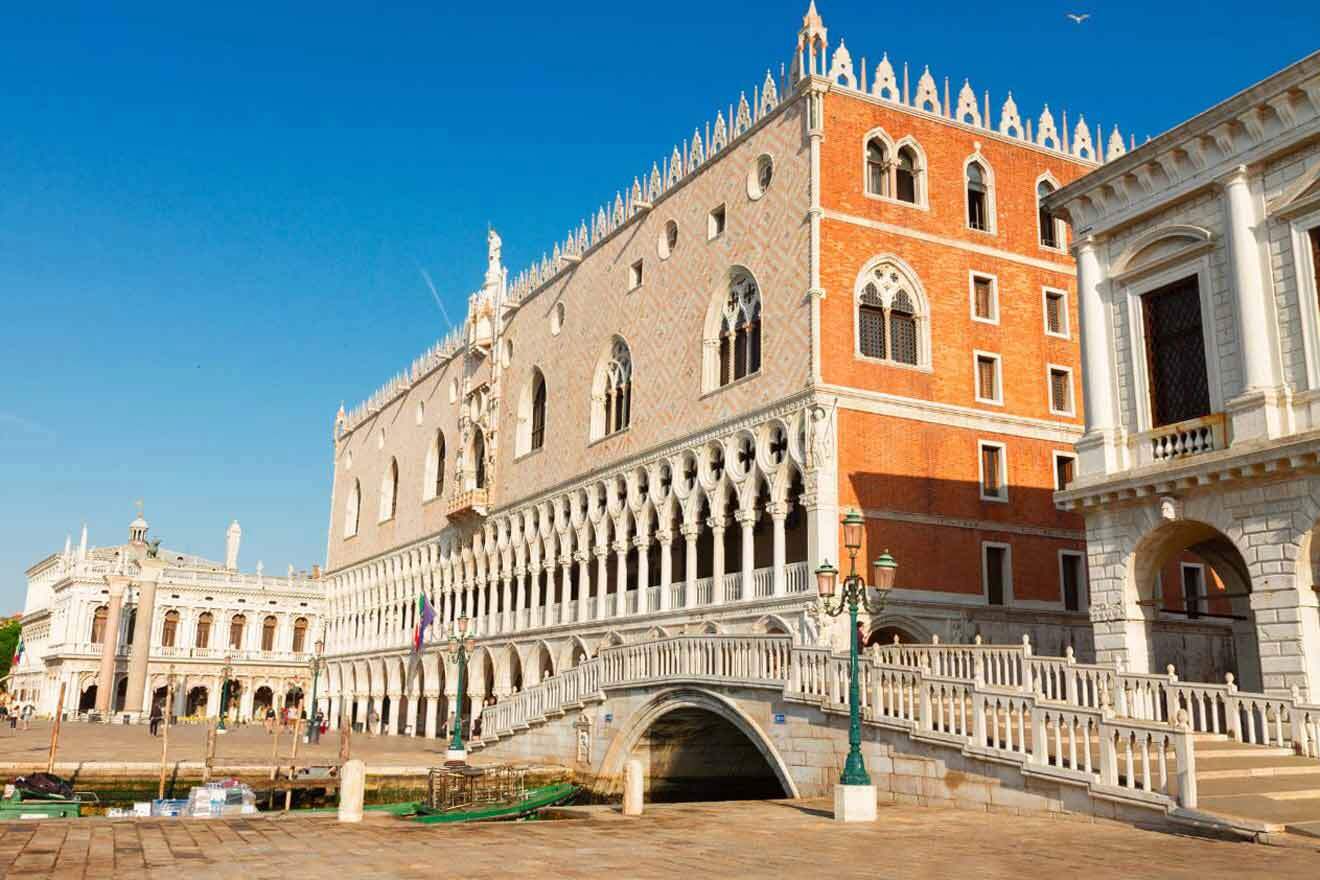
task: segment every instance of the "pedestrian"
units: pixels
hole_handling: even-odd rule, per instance
[[[379,719],[379,715],[373,707],[367,714],[368,735],[374,737],[376,732]]]
[[[154,737],[159,735],[159,730],[162,718],[162,710],[160,704],[153,703],[149,719],[149,733]]]
[[[276,717],[275,710],[271,707],[268,706],[265,714],[264,725],[267,732],[273,734],[275,731],[275,723]]]
[[[21,715],[22,726],[21,727],[22,730],[30,730],[30,725],[31,717],[35,711],[34,707],[30,703],[22,708]]]

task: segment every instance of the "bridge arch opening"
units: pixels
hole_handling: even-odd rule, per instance
[[[629,759],[641,760],[646,784],[646,800],[657,802],[748,800],[794,797],[798,794],[780,754],[752,719],[723,697],[703,691],[689,690],[661,694],[632,714],[627,733],[615,741],[602,765],[602,774],[621,788],[623,767]]]

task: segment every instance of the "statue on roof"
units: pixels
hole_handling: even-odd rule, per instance
[[[157,559],[159,555],[159,550],[161,542],[159,537],[148,542],[148,547],[146,552],[147,558],[153,559]]]
[[[502,239],[493,228],[488,228],[488,270],[497,274],[500,268],[501,260]]]

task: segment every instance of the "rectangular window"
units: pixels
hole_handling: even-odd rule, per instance
[[[1066,293],[1058,290],[1044,289],[1045,331],[1048,335],[1069,339],[1070,331],[1068,318]]]
[[[1202,609],[1202,602],[1205,596],[1204,587],[1204,573],[1202,565],[1182,562],[1181,567],[1183,597],[1186,614],[1189,619],[1194,619],[1200,616]]]
[[[1074,414],[1072,386],[1072,372],[1069,368],[1050,366],[1048,370],[1050,409],[1053,414],[1070,416]]]
[[[975,352],[975,396],[977,401],[983,403],[1002,404],[1002,385],[1000,371],[1000,357],[994,354]]]
[[[1009,567],[1009,545],[987,543],[983,543],[983,580],[987,602],[991,605],[1001,606],[1006,604],[1011,575]]]
[[[631,265],[629,272],[629,290],[635,289],[641,286],[643,282],[643,260],[638,260]]]
[[[1313,278],[1315,282],[1317,301],[1317,305],[1320,305],[1320,227],[1316,227],[1309,230],[1309,237],[1311,246],[1313,265]]]
[[[980,494],[982,500],[1004,502],[1008,500],[1005,448],[1003,444],[986,441],[978,441]]]
[[[1210,405],[1198,280],[1196,276],[1190,276],[1141,296],[1152,423],[1156,427],[1202,417],[1210,414]]]
[[[1076,459],[1074,455],[1067,453],[1054,452],[1055,491],[1064,491],[1073,480],[1075,475]]]
[[[711,210],[708,216],[708,239],[713,239],[722,235],[725,229],[726,217],[726,207],[723,204]]]
[[[1082,611],[1083,599],[1083,566],[1084,562],[1082,554],[1064,550],[1060,554],[1060,583],[1063,603],[1066,611]]]
[[[991,276],[972,274],[971,279],[971,284],[973,319],[978,321],[994,323],[998,323],[997,280]]]
[[[969,188],[967,193],[968,221],[969,228],[981,231],[988,231],[986,197],[985,192]]]

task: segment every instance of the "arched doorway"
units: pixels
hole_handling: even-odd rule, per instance
[[[117,683],[114,700],[114,712],[123,712],[125,708],[128,681],[126,677],[120,679]]]
[[[82,692],[79,702],[78,711],[81,714],[95,710],[96,703],[97,685],[92,684]]]
[[[881,625],[872,630],[864,639],[864,647],[875,645],[888,645],[896,643],[905,644],[921,644],[920,640],[908,630],[896,625]]]
[[[209,690],[204,686],[195,686],[188,691],[185,707],[185,715],[190,716],[200,716],[205,714],[209,700]]]
[[[1131,584],[1145,623],[1142,633],[1146,645],[1129,645],[1130,652],[1145,651],[1151,672],[1161,672],[1171,665],[1182,680],[1222,682],[1226,673],[1233,673],[1239,689],[1257,691],[1263,689],[1255,617],[1250,604],[1251,578],[1243,555],[1228,537],[1209,524],[1191,519],[1163,522],[1140,540],[1130,560]]]
[[[684,689],[661,693],[631,715],[629,729],[614,740],[601,767],[605,778],[621,781],[623,764],[632,757],[641,760],[646,770],[647,800],[662,802],[768,799],[798,796],[788,770],[776,748],[750,719],[727,701],[706,691]]]
[[[274,697],[272,689],[268,686],[263,686],[257,688],[254,694],[252,708],[253,706],[253,717],[260,719],[265,717],[267,709],[273,708],[274,704]]]
[[[538,642],[533,648],[528,660],[528,665],[534,678],[534,683],[539,683],[554,675],[554,666],[550,651],[544,642]]]
[[[510,645],[507,652],[507,661],[509,672],[509,685],[511,693],[518,693],[522,691],[524,686],[523,682],[522,665],[521,659],[515,646]]]

